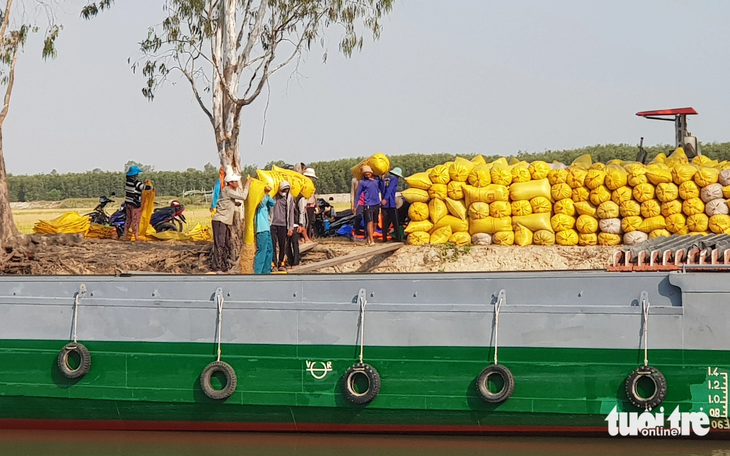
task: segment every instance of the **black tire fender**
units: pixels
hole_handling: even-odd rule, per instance
[[[177,226],[175,224],[168,222],[161,222],[154,226],[154,229],[159,233],[160,232],[173,231],[179,231]]]
[[[63,376],[69,379],[77,379],[82,377],[88,373],[91,365],[91,356],[89,350],[82,344],[72,342],[63,347],[58,356],[57,363],[59,369]],[[79,365],[75,370],[69,363],[69,356],[73,353],[77,353],[80,359]]]
[[[666,396],[667,392],[667,384],[664,375],[657,369],[651,366],[641,366],[633,371],[626,380],[625,387],[627,396],[630,402],[638,408],[648,410],[654,409],[662,403]],[[649,378],[654,384],[654,392],[650,397],[646,398],[642,397],[638,391],[638,383],[641,378]]]
[[[515,384],[514,378],[510,370],[503,365],[495,364],[487,367],[479,374],[476,383],[478,394],[483,400],[489,403],[502,403],[509,399],[513,393]],[[495,393],[491,392],[488,387],[488,379],[493,376],[498,376],[502,378],[504,384],[501,390]]]
[[[223,400],[228,398],[235,392],[237,385],[237,377],[234,369],[229,364],[222,361],[214,361],[205,367],[200,376],[200,381],[201,387],[205,395],[211,399],[218,400]],[[220,390],[214,388],[211,383],[211,379],[214,374],[219,372],[224,374],[226,381],[226,385]]]
[[[381,379],[377,370],[370,365],[365,363],[357,363],[349,368],[343,376],[343,392],[346,398],[351,402],[357,404],[365,404],[371,402],[379,393],[381,385]],[[355,388],[355,380],[360,376],[364,376],[368,381],[368,386],[367,390],[361,393],[357,392]]]

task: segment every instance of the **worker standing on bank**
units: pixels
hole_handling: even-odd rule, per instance
[[[276,267],[280,271],[285,271],[284,261],[287,251],[287,244],[294,232],[295,214],[295,205],[294,200],[290,192],[290,185],[288,181],[282,181],[279,186],[279,192],[275,198],[275,205],[273,209],[271,228],[273,255]]]
[[[269,194],[272,188],[267,185],[264,190],[265,194],[255,213],[254,225],[256,233],[256,252],[254,260],[254,274],[270,274],[272,271],[271,265],[273,258],[273,246],[270,229],[271,229],[271,211],[275,205],[274,199]]]
[[[133,234],[136,241],[140,239],[139,229],[142,212],[142,193],[145,189],[149,190],[153,188],[146,185],[138,180],[138,176],[143,172],[138,166],[134,165],[129,168],[126,174],[125,189],[125,221],[123,239],[130,240]]]
[[[398,166],[384,175],[380,180],[380,190],[382,197],[381,206],[382,204],[382,238],[383,242],[387,242],[391,224],[393,227],[394,233],[393,238],[397,241],[402,241],[398,217],[397,214],[396,193],[400,177],[402,179],[402,171]]]
[[[374,178],[372,168],[365,164],[361,169],[363,176],[358,186],[355,197],[355,201],[359,201],[364,196],[362,205],[363,207],[363,217],[365,222],[367,233],[367,242],[369,246],[374,245],[374,237],[375,225],[378,219],[381,202],[379,184]]]
[[[218,200],[212,220],[212,226],[214,245],[214,249],[212,259],[212,265],[214,270],[219,273],[226,273],[230,267],[229,261],[231,257],[231,227],[234,223],[234,219],[236,212],[236,208],[242,205],[248,194],[250,177],[242,191],[239,189],[241,176],[233,172],[232,167],[227,167],[225,178],[225,186],[220,192]]]

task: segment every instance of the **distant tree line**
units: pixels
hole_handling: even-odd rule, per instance
[[[93,198],[114,192],[118,195],[123,195],[125,177],[123,172],[110,172],[96,169],[90,172],[61,174],[53,171],[49,174],[27,175],[8,175],[9,188],[11,201],[60,200],[70,198]],[[142,165],[143,173],[142,178],[152,180],[159,195],[180,196],[187,190],[211,190],[219,174],[219,168],[208,163],[203,170],[191,168],[185,171],[156,171],[151,167]],[[568,164],[583,154],[591,154],[594,161],[605,162],[612,159],[635,160],[637,152],[637,146],[625,144],[593,145],[578,149],[534,153],[522,151],[508,157],[528,161],[541,160],[551,163],[555,161]],[[327,161],[311,162],[306,164],[314,168],[318,177],[316,184],[318,193],[348,193],[352,176],[350,170],[364,158],[359,157]],[[392,167],[399,166],[403,171],[405,176],[426,170],[434,166],[454,159],[457,155],[469,159],[475,154],[413,154],[390,156]],[[719,160],[730,160],[730,142],[701,144],[703,155]],[[650,158],[662,152],[669,154],[674,148],[668,144],[646,148]],[[244,176],[256,176],[256,166],[248,165],[241,171]],[[271,161],[264,168],[271,169],[272,165],[287,166],[284,161]],[[503,156],[483,154],[488,162]]]

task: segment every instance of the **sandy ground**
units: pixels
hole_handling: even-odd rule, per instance
[[[30,237],[27,245],[30,257],[25,268],[16,268],[16,272],[44,275],[92,274],[113,275],[129,271],[186,274],[198,274],[209,273],[209,258],[212,242],[128,242],[112,240],[84,239],[77,235],[35,235]],[[377,273],[414,272],[503,271],[606,269],[617,247],[585,247],[531,246],[527,247],[483,246],[456,247],[452,246],[404,246],[395,252],[358,260],[319,270],[318,273],[344,273],[367,272]],[[308,264],[369,249],[364,243],[328,239],[322,241],[303,257],[302,264]]]

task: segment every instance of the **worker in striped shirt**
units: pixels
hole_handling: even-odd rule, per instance
[[[138,176],[143,172],[138,166],[134,165],[129,168],[126,174],[125,191],[125,214],[126,216],[124,230],[123,239],[130,240],[133,232],[135,241],[139,239],[139,228],[142,210],[142,191],[152,189],[152,187],[146,185],[138,180]]]

